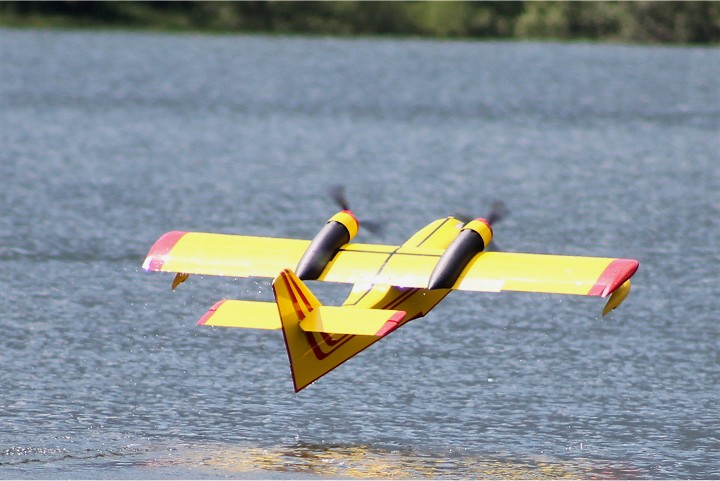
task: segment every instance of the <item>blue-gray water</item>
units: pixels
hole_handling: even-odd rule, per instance
[[[449,42],[0,30],[0,478],[372,477],[497,478],[720,478],[720,83],[720,50],[573,44]],[[357,215],[385,224],[382,234],[360,233],[359,242],[398,243],[432,219],[455,213],[484,214],[494,199],[504,200],[513,214],[494,229],[502,250],[637,258],[642,262],[627,302],[603,320],[600,299],[516,293],[453,293],[428,316],[413,322],[298,394],[294,394],[281,333],[203,328],[194,323],[219,298],[272,299],[267,281],[193,277],[173,294],[169,287],[172,276],[142,272],[141,262],[158,235],[173,229],[309,238],[335,211],[326,189],[344,183]],[[338,303],[347,290],[314,284],[322,300]]]

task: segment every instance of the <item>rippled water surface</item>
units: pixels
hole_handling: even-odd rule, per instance
[[[296,478],[549,478],[720,478],[720,290],[720,55],[718,49],[632,47],[576,44],[494,43],[22,31],[0,30],[0,478]],[[281,333],[203,328],[194,322],[219,298],[273,299],[267,280],[195,277],[173,293],[168,275],[143,273],[140,263],[159,234],[174,229],[310,238],[334,211],[327,188],[343,183],[359,217],[384,223],[382,233],[361,232],[361,242],[399,243],[432,219],[459,212],[483,216],[494,199],[504,200],[513,214],[494,229],[502,250],[636,258],[642,262],[626,304],[602,320],[599,299],[513,293],[453,293],[427,317],[413,322],[298,394],[294,394]],[[313,285],[324,302],[341,302],[345,287]]]

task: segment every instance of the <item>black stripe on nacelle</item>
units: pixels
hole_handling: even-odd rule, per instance
[[[315,280],[321,275],[327,265],[332,259],[341,247],[350,241],[350,234],[347,227],[341,223],[336,221],[329,221],[318,233],[306,250],[298,264],[295,272],[298,278],[302,280]]]
[[[428,284],[428,289],[451,289],[466,266],[471,259],[485,248],[484,242],[480,234],[471,229],[463,229],[443,253],[437,263],[430,277]]]

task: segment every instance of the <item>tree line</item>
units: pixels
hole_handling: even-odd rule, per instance
[[[415,36],[441,38],[486,38],[556,40],[588,40],[645,43],[672,43],[715,44],[720,41],[720,2],[686,1],[603,1],[599,2],[503,1],[389,1],[385,2],[345,1],[312,2],[300,1],[254,1],[232,2],[179,1],[117,2],[71,1],[46,2],[40,1],[1,1],[0,6],[0,24],[8,26],[61,27],[105,27],[226,32],[254,32],[290,34],[371,35]]]

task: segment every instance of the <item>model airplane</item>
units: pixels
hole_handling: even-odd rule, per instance
[[[629,293],[630,280],[640,265],[637,260],[497,252],[485,252],[493,237],[491,222],[480,217],[466,223],[452,216],[436,220],[420,230],[399,246],[351,243],[359,229],[359,222],[350,210],[344,210],[331,217],[312,241],[304,240],[173,231],[165,234],[153,245],[143,264],[145,270],[177,273],[172,285],[173,289],[191,274],[271,278],[275,301],[220,300],[198,321],[199,325],[268,329],[282,329],[289,358],[294,387],[297,392],[409,321],[424,316],[453,290],[490,292],[517,291],[609,297],[602,315],[619,306]],[[355,284],[342,306],[323,306],[304,282],[310,280]]]

